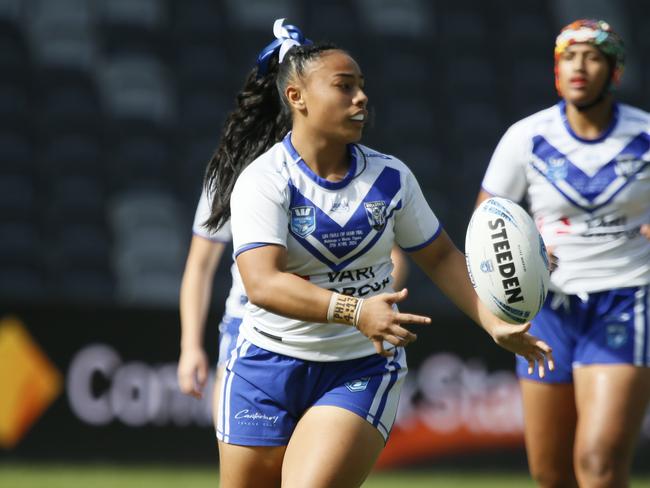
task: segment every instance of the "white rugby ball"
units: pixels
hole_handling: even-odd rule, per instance
[[[465,247],[466,260],[470,278],[477,294],[489,310],[504,321],[513,324],[520,324],[528,322],[540,311],[547,294],[550,275],[548,256],[544,243],[532,219],[524,209],[515,203],[505,198],[493,197],[484,201],[475,209],[467,229]]]

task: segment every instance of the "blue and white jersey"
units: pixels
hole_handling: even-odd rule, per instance
[[[392,264],[390,253],[394,242],[409,251],[420,249],[434,240],[441,231],[438,220],[428,205],[414,176],[401,161],[361,146],[349,145],[351,165],[348,174],[339,182],[328,181],[313,173],[292,145],[289,134],[246,168],[237,180],[231,199],[232,222],[235,256],[254,247],[273,244],[285,247],[288,255],[287,270],[318,286],[354,296],[365,298],[384,292],[392,292]],[[241,334],[255,345],[274,352],[306,360],[333,361],[359,358],[376,353],[372,343],[355,328],[339,324],[311,323],[285,318],[249,304],[241,328]]]
[[[193,226],[193,233],[201,237],[215,242],[219,242],[227,244],[232,240],[232,236],[230,222],[227,222],[222,228],[215,232],[209,231],[204,225],[210,214],[210,203],[207,194],[204,189],[199,201],[196,211]],[[233,318],[241,318],[244,314],[247,297],[244,288],[236,263],[233,262],[231,269],[232,282],[230,291],[227,299],[225,303],[225,316]]]
[[[517,201],[527,197],[531,212],[547,245],[553,248],[559,261],[557,270],[551,275],[551,289],[570,294],[644,285],[650,283],[650,242],[640,234],[640,225],[650,222],[650,114],[626,105],[614,105],[614,114],[611,126],[596,140],[585,140],[576,135],[566,120],[565,102],[539,112],[514,124],[505,134],[494,152],[482,185],[487,192]]]

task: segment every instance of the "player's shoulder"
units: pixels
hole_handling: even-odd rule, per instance
[[[243,169],[238,178],[237,183],[240,185],[255,185],[259,183],[270,184],[280,187],[285,186],[288,180],[286,153],[282,147],[282,143],[277,143],[268,150],[254,160]]]
[[[381,165],[393,168],[397,170],[401,173],[410,173],[411,171],[406,164],[396,156],[380,152],[367,146],[357,144],[356,147],[365,163],[369,165]]]
[[[650,129],[650,113],[640,108],[625,104],[621,103],[618,104],[619,120],[628,124],[632,124],[647,131]]]
[[[558,105],[554,105],[541,110],[540,110],[517,121],[508,128],[508,133],[518,136],[531,136],[538,133],[543,133],[546,128],[555,126],[561,119],[560,109]]]

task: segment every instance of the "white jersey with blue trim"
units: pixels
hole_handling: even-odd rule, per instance
[[[650,283],[650,242],[640,234],[640,225],[650,222],[650,114],[623,104],[614,105],[613,123],[597,140],[585,140],[575,134],[566,120],[566,103],[562,102],[515,123],[505,134],[494,152],[482,184],[484,191],[518,201],[527,198],[533,216],[546,244],[553,248],[558,260],[558,268],[551,274],[551,289],[569,294],[587,293],[618,288],[644,285]]]
[[[384,292],[392,292],[392,263],[390,255],[394,242],[407,251],[420,249],[434,240],[441,231],[438,220],[428,205],[414,176],[401,161],[359,145],[349,145],[350,170],[340,182],[331,182],[317,176],[300,157],[291,143],[290,134],[246,168],[237,180],[231,199],[232,222],[235,255],[263,245],[280,245],[287,249],[287,272],[293,273],[318,286],[349,295],[365,298]],[[352,359],[375,354],[372,342],[353,327],[337,324],[303,322],[280,316],[249,304],[240,329],[242,335],[252,343],[277,353],[308,360],[329,361]]]
[[[204,225],[210,215],[210,203],[205,188],[202,193],[197,207],[193,224],[193,233],[196,235],[214,242],[219,242],[227,244],[232,240],[231,226],[229,221],[224,224],[218,231],[209,231]],[[235,262],[231,266],[232,285],[225,303],[225,316],[233,318],[240,318],[244,315],[245,309],[245,305],[248,301],[242,281]]]

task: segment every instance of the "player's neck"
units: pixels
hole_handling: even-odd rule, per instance
[[[586,109],[581,110],[571,103],[567,101],[566,108],[566,116],[569,124],[576,135],[585,139],[596,139],[609,127],[613,113],[613,102],[609,94],[602,102]]]
[[[339,181],[344,178],[347,173],[349,168],[347,148],[345,144],[334,144],[329,140],[317,134],[308,134],[294,127],[291,137],[291,142],[303,160],[313,172],[322,178],[332,181]]]

